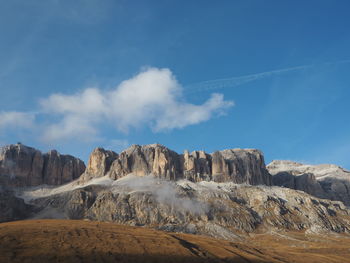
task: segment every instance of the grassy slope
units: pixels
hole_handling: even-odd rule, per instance
[[[336,236],[306,236],[301,233],[289,233],[288,237],[275,235],[254,235],[243,242],[230,242],[201,236],[158,231],[147,228],[118,225],[110,223],[67,220],[27,220],[0,224],[0,262],[134,262],[248,262],[252,263],[263,262],[350,262],[350,238],[344,235]]]

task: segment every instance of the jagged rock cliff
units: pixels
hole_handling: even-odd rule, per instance
[[[151,174],[157,177],[170,180],[187,179],[194,182],[205,181],[245,183],[253,185],[263,184],[266,185],[271,185],[271,177],[266,169],[263,156],[260,151],[253,149],[237,149],[218,151],[211,154],[208,154],[203,151],[195,151],[191,153],[185,150],[184,154],[179,154],[159,144],[143,145],[134,145],[129,148],[118,155],[109,151],[98,148],[94,150],[90,157],[86,174],[83,178],[99,177],[108,174],[111,179],[117,179],[131,173],[140,176]]]
[[[99,147],[94,149],[89,158],[87,167],[84,173],[79,179],[80,183],[88,181],[94,178],[103,176],[109,171],[112,164],[114,160],[118,159],[118,154],[112,151],[103,149]]]
[[[290,161],[272,161],[267,167],[268,170],[273,177],[273,184],[276,185],[286,187],[293,189],[300,190],[320,198],[343,201],[346,205],[350,206],[350,172],[338,166],[326,164],[320,165],[308,165]]]
[[[313,232],[350,232],[350,210],[342,202],[319,199],[296,189],[301,190],[323,198],[327,196],[335,200],[347,201],[346,197],[341,198],[334,195],[347,194],[341,189],[347,189],[347,184],[342,181],[349,173],[336,166],[328,166],[321,169],[309,166],[274,162],[268,166],[275,183],[292,189],[271,186],[272,179],[265,166],[261,151],[250,149],[236,149],[219,151],[209,154],[202,151],[188,152],[178,154],[159,144],[142,146],[135,145],[118,154],[97,147],[91,155],[85,173],[78,180],[58,187],[44,186],[19,189],[14,188],[12,195],[0,195],[0,205],[7,214],[2,220],[13,220],[13,218],[56,218],[85,219],[114,222],[132,225],[143,225],[171,231],[178,231],[211,235],[215,237],[230,239],[247,232],[259,232],[287,230],[299,230]],[[79,176],[72,161],[67,164],[67,160],[79,160],[63,156],[54,151],[44,154],[23,145],[16,145],[5,148],[1,156],[1,171],[6,175],[0,178],[11,178],[18,185],[37,185],[41,183],[59,184],[73,179]],[[23,207],[18,211],[11,210],[13,206]]]
[[[78,178],[85,170],[85,163],[79,159],[69,155],[60,155],[57,151],[53,150],[47,153],[43,154],[39,151],[33,148],[20,144],[10,145],[1,148],[0,155],[0,184],[4,186],[34,186],[42,184],[59,185],[69,182]]]
[[[121,153],[118,158],[114,161],[108,174],[112,179],[117,179],[131,173],[140,176],[151,174],[158,177],[173,180],[180,179],[182,174],[180,156],[176,153],[161,145],[155,144],[142,146],[138,145],[134,145]]]
[[[220,238],[233,239],[238,235],[251,232],[257,233],[286,230],[299,230],[317,233],[336,232],[350,232],[350,210],[338,201],[321,200],[303,192],[281,187],[243,185],[231,183],[199,182],[192,182],[185,180],[171,181],[150,176],[142,176],[129,175],[115,181],[107,177],[96,178],[87,184],[70,190],[65,186],[59,187],[55,190],[30,191],[22,194],[24,198],[37,207],[41,207],[42,211],[36,218],[53,218],[59,214],[60,218],[85,219],[115,222],[121,224],[148,226],[170,231],[175,231],[204,234]]]

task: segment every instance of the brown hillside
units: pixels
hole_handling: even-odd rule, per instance
[[[312,236],[299,233],[288,233],[288,236],[279,234],[269,235],[255,235],[242,242],[230,242],[201,236],[158,231],[146,228],[117,225],[109,223],[68,220],[34,220],[32,221],[19,221],[0,224],[0,262],[134,262],[246,262],[250,263],[265,262],[350,262],[350,238],[344,235],[330,236]]]

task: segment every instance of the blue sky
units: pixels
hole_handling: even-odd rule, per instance
[[[264,152],[267,163],[274,159],[286,159],[312,163],[334,163],[350,169],[350,86],[350,16],[350,2],[345,0],[291,1],[156,1],[82,0],[10,1],[0,0],[0,145],[21,142],[46,151],[52,148],[86,159],[94,147],[101,146],[119,151],[131,144],[161,143],[179,152],[185,149],[213,151],[228,148],[258,148]]]

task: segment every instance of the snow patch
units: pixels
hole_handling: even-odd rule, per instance
[[[76,182],[78,181],[73,181],[67,184],[60,186],[56,186],[42,185],[33,187],[29,187],[18,189],[17,188],[16,195],[16,196],[23,199],[26,203],[30,203],[31,200],[35,199],[54,195],[75,190],[81,188],[85,187],[89,185],[112,185],[114,181],[115,180],[113,180],[107,176],[102,176],[104,177],[95,178],[83,184],[78,185]]]
[[[328,177],[335,177],[343,179],[347,179],[350,180],[350,172],[336,165],[331,164],[327,164],[313,165],[299,163],[291,161],[275,160],[270,163],[267,167],[268,171],[273,175],[282,172],[287,172],[297,176],[307,173],[311,173],[314,174],[317,180],[322,179]]]

